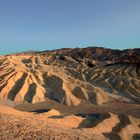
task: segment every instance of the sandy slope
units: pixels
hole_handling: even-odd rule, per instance
[[[59,140],[64,139],[73,140],[77,139],[102,140],[106,140],[109,138],[115,140],[123,139],[124,140],[139,139],[139,134],[140,130],[139,126],[140,122],[140,119],[137,118],[129,115],[122,114],[118,115],[110,113],[96,114],[98,113],[94,114],[84,116],[84,115],[80,116],[72,115],[65,116],[58,111],[53,109],[52,109],[47,112],[42,113],[36,112],[21,112],[6,106],[2,105],[0,107],[0,126],[1,124],[0,131],[0,139],[4,140],[11,139],[9,140],[16,139],[44,139],[42,140],[49,139],[54,139]]]
[[[72,140],[81,139],[86,139],[105,140],[108,138],[119,140],[120,139],[128,140],[134,138],[132,139],[140,138],[139,131],[140,133],[140,119],[137,118],[129,115],[121,114],[118,115],[110,113],[106,113],[100,114],[94,113],[90,115],[84,116],[79,116],[73,115],[63,116],[59,111],[52,109],[47,112],[42,113],[36,112],[21,112],[6,106],[2,105],[0,105],[0,139],[6,140],[7,139],[43,139],[41,140],[49,139],[53,139],[53,138],[57,140],[64,139],[69,139],[67,140],[74,139]]]

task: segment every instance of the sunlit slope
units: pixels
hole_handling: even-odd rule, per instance
[[[6,106],[0,105],[0,125],[3,127],[0,127],[1,136],[4,140],[11,139],[17,139],[22,138],[27,139],[30,137],[36,139],[36,137],[42,139],[50,139],[51,136],[51,138],[62,139],[63,137],[68,139],[75,140],[75,137],[78,137],[80,139],[86,139],[90,140],[94,138],[96,140],[96,139],[103,140],[109,139],[118,140],[129,140],[133,139],[135,140],[139,139],[140,125],[140,119],[130,115],[124,114],[103,113],[83,114],[74,114],[66,116],[65,116],[60,112],[58,110],[52,109],[48,110],[48,112],[41,113],[39,112],[22,112]]]
[[[101,104],[106,102],[115,101],[117,100],[138,103],[140,102],[140,67],[138,63],[131,63],[125,62],[113,63],[109,65],[96,66],[92,63],[87,62],[87,60],[82,61],[74,59],[70,56],[61,56],[54,53],[34,53],[28,54],[24,54],[1,56],[0,59],[0,99],[9,99],[17,103],[23,103],[25,102],[34,103],[47,100],[48,99],[54,100],[60,103],[68,105],[76,105],[80,104],[84,100],[94,104]]]

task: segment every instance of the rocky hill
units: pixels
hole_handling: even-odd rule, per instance
[[[0,127],[0,136],[3,140],[12,139],[37,139],[39,138],[44,140],[45,138],[58,140],[63,139],[73,140],[77,139],[100,140],[133,140],[131,139],[138,140],[140,137],[140,63],[140,49],[115,50],[93,47],[86,48],[79,48],[69,49],[71,48],[49,51],[37,52],[33,51],[8,55],[0,56],[0,124],[4,127]],[[11,108],[4,106],[10,106]]]
[[[140,49],[126,50],[121,51],[102,48],[90,47],[88,48],[62,49],[50,51],[40,52],[33,52],[14,54],[0,57],[0,71],[1,69],[0,78],[0,99],[9,99],[17,103],[21,103],[25,102],[34,103],[44,101],[48,98],[67,105],[79,105],[82,101],[86,101],[95,104],[100,104],[117,100],[122,101],[126,101],[136,103],[140,102],[140,86],[140,67],[139,63],[140,57]]]

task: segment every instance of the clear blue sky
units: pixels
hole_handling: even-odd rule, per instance
[[[10,53],[28,50],[43,50],[70,47],[101,46],[109,48],[125,49],[126,48],[136,48],[140,47],[140,0],[0,0],[0,53]]]

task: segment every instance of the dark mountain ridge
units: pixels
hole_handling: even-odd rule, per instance
[[[121,50],[115,49],[111,49],[100,47],[89,47],[85,48],[66,48],[58,49],[50,51],[45,51],[39,52],[44,55],[49,54],[58,55],[62,57],[70,57],[75,60],[79,62],[87,61],[89,64],[90,65],[104,65],[118,63],[124,63],[122,62],[131,63],[139,63],[140,61],[140,48],[130,49]]]

